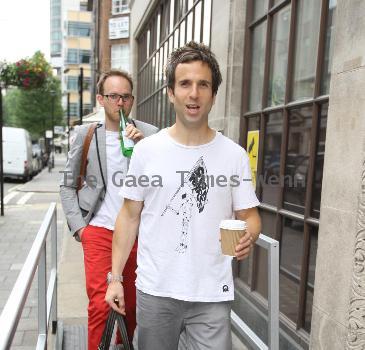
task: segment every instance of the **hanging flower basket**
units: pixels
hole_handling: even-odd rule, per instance
[[[6,86],[15,86],[23,89],[27,89],[40,88],[46,83],[47,79],[51,74],[51,68],[49,64],[45,59],[44,55],[40,52],[36,52],[32,58],[28,59],[23,59],[17,62],[13,63],[9,63],[3,62],[0,66],[0,79],[4,84]]]

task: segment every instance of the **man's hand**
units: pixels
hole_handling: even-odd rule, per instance
[[[112,308],[117,312],[121,314],[126,315],[125,308],[124,293],[123,284],[117,281],[114,281],[109,284],[105,297],[105,300],[110,306]]]
[[[237,219],[245,221],[247,225],[245,235],[239,240],[239,244],[235,248],[237,260],[242,260],[246,258],[250,254],[253,249],[254,242],[256,241],[259,236],[261,229],[261,220],[256,207],[252,208],[236,211],[235,214]]]
[[[144,138],[144,136],[140,130],[136,128],[132,123],[128,124],[125,130],[126,130],[126,136],[136,142],[137,142]]]
[[[238,260],[242,260],[246,258],[250,253],[253,247],[253,240],[252,235],[248,232],[247,228],[244,235],[239,241],[239,242],[235,248],[235,255],[237,259]]]
[[[85,227],[82,228],[77,231],[77,234],[81,242],[83,232],[85,228]]]

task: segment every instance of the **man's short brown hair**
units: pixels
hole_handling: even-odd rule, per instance
[[[216,95],[218,88],[222,81],[222,78],[219,66],[215,56],[210,49],[210,48],[203,44],[201,44],[191,41],[182,47],[178,48],[171,53],[168,60],[167,64],[165,68],[165,74],[167,81],[167,86],[174,92],[175,78],[175,73],[177,65],[181,63],[187,63],[195,61],[201,61],[207,63],[212,73],[212,89],[213,95]]]
[[[131,91],[133,91],[133,83],[131,75],[127,72],[122,70],[120,70],[113,69],[106,72],[103,72],[99,79],[98,83],[97,84],[97,93],[101,95],[105,94],[104,93],[104,84],[107,78],[113,76],[118,76],[126,79],[129,83],[131,87]]]

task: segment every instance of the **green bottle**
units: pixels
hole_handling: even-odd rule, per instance
[[[129,123],[122,110],[120,110],[120,138],[122,154],[126,157],[130,158],[133,152],[134,144],[135,144],[133,140],[125,136],[126,132],[126,128]]]

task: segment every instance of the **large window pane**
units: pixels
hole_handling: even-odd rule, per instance
[[[264,136],[264,156],[263,175],[260,180],[262,185],[262,202],[276,206],[278,203],[278,198],[280,191],[280,159],[282,136],[283,123],[282,112],[271,114],[266,117],[266,133]]]
[[[326,133],[327,120],[328,108],[328,104],[326,104],[321,106],[321,114],[319,123],[318,138],[317,151],[315,161],[315,169],[313,185],[312,208],[311,215],[314,217],[319,219],[320,211],[321,193],[322,189],[323,169],[325,149]]]
[[[263,297],[267,299],[268,295],[268,257],[267,250],[256,245],[255,248],[257,250],[256,261],[256,289]],[[262,210],[261,209],[260,214],[262,222],[262,232],[263,234],[272,238],[275,238],[276,219],[276,215]]]
[[[286,78],[287,74],[288,54],[289,33],[290,23],[290,6],[287,6],[276,14],[273,19],[272,43],[271,48],[270,73],[269,82],[268,105],[270,106],[284,104]]]
[[[254,19],[258,19],[257,18],[262,16],[263,15],[267,12],[268,4],[268,0],[255,0],[254,3]]]
[[[194,19],[195,30],[194,33],[194,39],[196,42],[200,42],[201,24],[201,2],[199,2],[195,8]]]
[[[333,46],[333,40],[334,36],[333,35],[336,12],[337,0],[329,0],[329,9],[327,21],[326,32],[325,50],[323,72],[321,86],[321,94],[329,94],[329,89],[331,73],[332,66]]]
[[[280,288],[280,311],[290,318],[293,322],[297,321],[299,297],[299,286],[301,266],[303,241],[303,223],[287,218],[283,218],[283,227],[281,243],[280,264],[280,274],[279,278]]]
[[[205,0],[204,3],[204,14],[203,33],[203,42],[204,44],[209,46],[210,44],[210,40],[211,20],[211,7],[212,5],[211,0]]]
[[[304,215],[304,210],[306,187],[306,183],[308,170],[308,166],[312,121],[312,110],[309,106],[305,108],[292,110],[289,118],[289,133],[288,146],[286,158],[286,162],[284,182],[285,186],[284,195],[284,208]]]
[[[312,226],[310,229],[311,234],[310,245],[309,261],[308,274],[308,281],[306,289],[306,300],[305,317],[305,321],[304,328],[310,333],[311,325],[312,310],[313,302],[313,296],[315,276],[316,257],[317,253],[318,241],[318,228]]]
[[[296,34],[294,74],[293,96],[293,100],[312,98],[314,94],[315,73],[316,67],[319,34],[320,12],[321,1],[315,0],[298,0],[298,10]]]
[[[129,44],[118,44],[116,45],[112,45],[111,50],[111,67],[114,69],[120,69],[124,70],[129,71],[130,66],[129,65]]]
[[[262,106],[263,78],[264,74],[265,49],[266,27],[266,22],[255,28],[253,32],[252,45],[252,61],[251,68],[250,89],[249,108],[251,111],[260,110]]]

